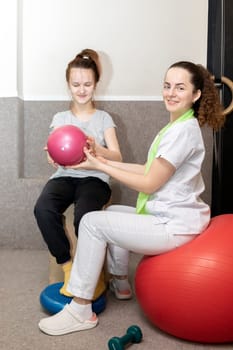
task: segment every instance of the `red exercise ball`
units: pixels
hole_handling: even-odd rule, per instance
[[[203,233],[192,241],[172,251],[156,256],[143,258],[137,267],[135,279],[135,290],[138,301],[144,313],[153,324],[162,330],[176,337],[195,342],[210,343],[225,343],[233,341],[233,225],[233,214],[224,214],[212,218],[209,226]]]
[[[49,136],[47,142],[47,147],[49,154],[54,161],[58,164],[63,166],[70,165],[78,164],[83,160],[84,156],[83,148],[87,145],[86,141],[87,137],[82,130],[77,127],[73,125],[65,125],[55,129]]]

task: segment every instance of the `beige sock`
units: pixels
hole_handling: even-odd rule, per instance
[[[61,289],[60,290],[60,294],[62,294],[69,297],[70,297],[74,296],[67,291],[67,287],[69,280],[72,266],[72,262],[70,261],[62,265],[62,269],[64,273],[64,283]]]

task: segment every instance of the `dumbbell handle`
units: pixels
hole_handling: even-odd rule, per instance
[[[127,332],[124,336],[120,337],[114,337],[110,339],[108,343],[109,349],[110,350],[124,350],[124,345],[126,345],[130,343],[136,343],[140,342],[142,338],[142,334],[140,328],[136,326],[132,326],[128,328]],[[134,332],[137,332],[137,336],[135,338],[135,333],[132,333],[132,330],[134,330]]]
[[[131,342],[134,342],[132,341],[133,337],[132,334],[127,334],[127,332],[124,336],[120,337],[115,337],[118,338],[121,342],[121,343],[125,345]]]

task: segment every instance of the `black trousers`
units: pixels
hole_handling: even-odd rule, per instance
[[[78,229],[81,218],[86,213],[92,211],[101,210],[106,203],[110,200],[111,194],[111,190],[108,184],[96,177],[77,178],[69,177],[62,177],[58,178],[50,179],[45,186],[35,205],[34,214],[39,228],[51,254],[55,257],[58,264],[62,264],[70,260],[70,244],[64,229],[64,218],[63,214],[68,207],[72,204],[74,204],[74,224],[76,237],[78,234]]]

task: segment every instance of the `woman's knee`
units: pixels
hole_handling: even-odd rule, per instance
[[[92,219],[91,219],[93,216],[93,212],[87,212],[89,213],[84,214],[80,220],[80,224],[79,222],[80,228],[89,228],[90,224]]]
[[[99,227],[100,229],[100,224],[102,221],[101,217],[102,219],[104,212],[105,211],[92,211],[94,212],[89,212],[87,213],[81,218],[79,226],[79,232],[83,231],[92,235],[98,235]]]
[[[106,211],[110,211],[124,213],[136,213],[136,211],[135,207],[123,205],[115,204],[111,205],[106,208]]]

